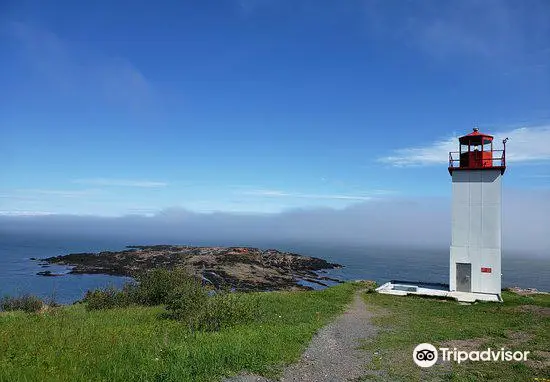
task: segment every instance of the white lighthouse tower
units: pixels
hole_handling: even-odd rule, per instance
[[[505,170],[505,142],[502,150],[493,150],[493,136],[480,133],[476,127],[473,132],[459,138],[459,151],[449,153],[449,172],[452,177],[452,240],[450,250],[450,291],[475,293],[496,294],[500,299],[501,287],[501,180]]]

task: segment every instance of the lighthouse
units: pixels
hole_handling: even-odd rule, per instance
[[[458,152],[450,152],[448,170],[452,178],[452,235],[450,253],[449,291],[491,294],[501,297],[501,211],[502,207],[501,182],[506,168],[505,157],[505,139],[501,150],[495,150],[493,146],[494,137],[480,132],[476,127],[470,134],[459,137]]]
[[[471,133],[458,138],[458,151],[449,153],[448,170],[452,178],[452,234],[450,252],[449,284],[418,281],[391,280],[375,289],[379,293],[404,296],[410,294],[453,298],[461,302],[471,303],[477,301],[501,302],[501,220],[502,198],[501,182],[506,168],[505,154],[507,138],[502,141],[503,149],[494,149],[494,136],[482,133],[475,127]]]

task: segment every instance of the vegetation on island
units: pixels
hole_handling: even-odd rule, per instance
[[[182,268],[216,288],[230,288],[241,291],[265,291],[299,289],[306,290],[311,288],[303,285],[300,281],[304,281],[322,286],[341,281],[319,273],[318,271],[340,267],[340,265],[327,262],[323,259],[270,249],[263,249],[247,247],[200,247],[181,245],[154,245],[150,246],[128,246],[125,250],[116,252],[108,251],[96,253],[75,253],[42,259],[44,267],[53,264],[70,266],[72,274],[104,274],[136,277],[155,268],[173,269]],[[62,276],[48,271],[42,271],[37,273],[44,276]]]

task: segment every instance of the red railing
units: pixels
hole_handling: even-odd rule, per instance
[[[456,152],[449,152],[449,168],[458,168],[462,167],[473,168],[501,167],[506,167],[505,153],[505,149],[501,150],[494,150],[490,152],[487,151],[483,152],[478,152],[484,154],[481,160],[482,164],[474,165],[476,164],[472,163],[466,166],[461,166],[461,157],[460,159],[461,154],[470,153],[473,152],[462,152],[464,153]],[[495,153],[501,153],[500,156],[495,156]],[[487,157],[487,153],[493,154],[489,157]],[[488,161],[490,161],[490,165],[485,164]]]

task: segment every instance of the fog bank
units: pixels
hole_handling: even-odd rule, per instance
[[[325,208],[293,210],[275,214],[195,213],[182,208],[172,208],[160,211],[152,216],[133,215],[118,217],[79,216],[73,215],[15,216],[0,216],[0,233],[6,235],[29,234],[117,238],[135,243],[154,242],[170,242],[189,243],[204,242],[223,245],[251,245],[262,242],[330,243],[335,244],[429,248],[443,248],[450,244],[450,198],[386,198],[356,204],[340,210]],[[550,257],[550,190],[508,191],[503,194],[503,247],[505,251],[529,252]]]

